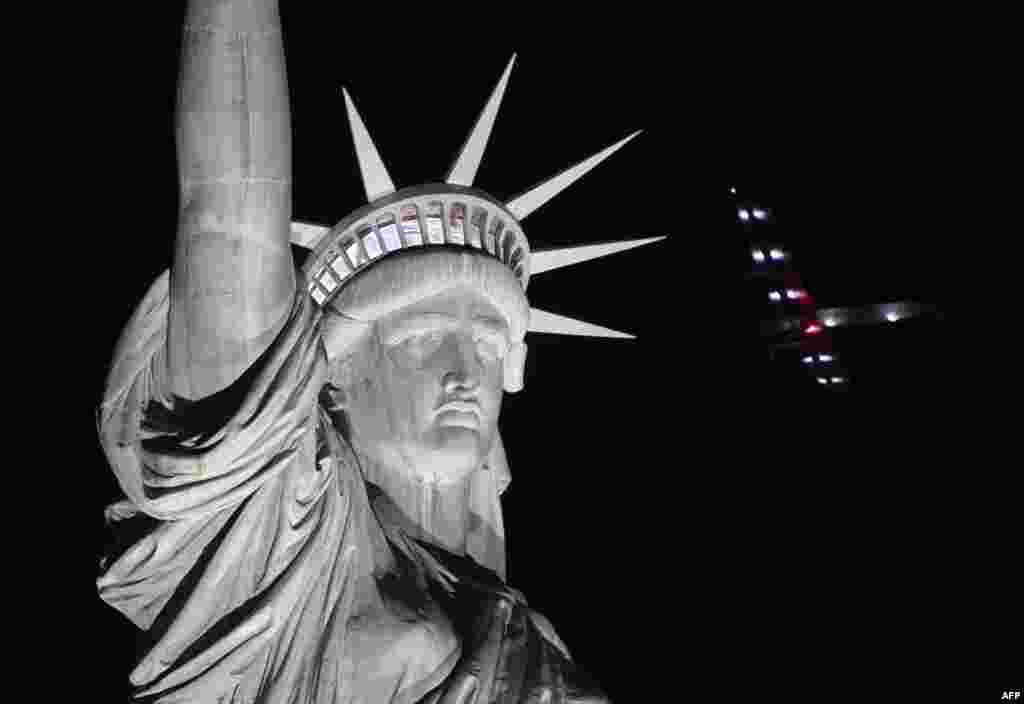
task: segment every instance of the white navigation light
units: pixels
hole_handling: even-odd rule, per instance
[[[754,261],[760,263],[765,261],[765,257],[764,253],[760,250],[755,250],[751,253]]]
[[[750,216],[749,212],[745,209],[742,208],[738,210],[738,215],[740,219],[745,222],[749,220]]]
[[[820,377],[818,377],[817,380],[820,384],[828,384],[828,380],[824,378]]]
[[[771,249],[770,252],[770,257],[774,260],[779,261],[784,259],[784,253],[779,249]]]
[[[799,292],[794,289],[787,289],[786,293],[788,298],[792,300],[793,299],[799,298]]]
[[[832,377],[830,381],[834,384],[842,383],[845,380],[841,377]]]
[[[819,354],[819,361],[824,362],[829,362],[833,361],[833,357],[832,355],[824,354]]]
[[[769,296],[770,300],[776,302],[780,301],[782,297],[780,292],[776,291],[770,291]]]
[[[736,193],[736,188],[734,187],[730,187],[730,193],[735,195]]]
[[[891,322],[895,322],[899,319],[899,315],[893,312],[890,312],[885,315],[887,321]]]
[[[809,364],[813,362],[813,356],[805,356],[802,361],[807,364]]]
[[[838,321],[833,317],[829,317],[824,320],[824,324],[828,327],[834,327],[838,325]]]
[[[752,212],[755,219],[761,220],[765,219],[766,215],[766,211],[759,208],[755,208]]]

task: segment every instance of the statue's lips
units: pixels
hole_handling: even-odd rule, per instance
[[[445,426],[456,426],[479,430],[481,423],[481,415],[480,406],[477,402],[459,401],[453,401],[443,405],[438,409],[436,416],[438,424]]]

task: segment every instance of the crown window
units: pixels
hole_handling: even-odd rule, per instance
[[[513,253],[509,262],[509,266],[514,269],[518,268],[524,257],[524,249],[520,246],[516,247]]]
[[[386,251],[391,252],[400,249],[402,245],[395,222],[394,215],[387,214],[377,219],[377,233]]]
[[[367,259],[358,239],[353,234],[346,234],[341,241],[341,246],[348,258],[350,265],[354,270],[367,261]]]
[[[511,259],[512,248],[515,243],[515,238],[512,230],[510,229],[505,231],[502,241],[501,248],[501,252],[499,256],[504,262],[509,263]]]
[[[481,248],[486,228],[487,212],[483,207],[475,206],[467,230],[467,239],[470,244],[477,248]]]
[[[498,245],[504,225],[503,221],[499,218],[495,218],[491,223],[485,238],[485,246],[489,253],[499,256],[499,250]]]
[[[423,241],[422,232],[419,219],[419,213],[418,208],[414,205],[405,205],[400,212],[401,226],[402,234],[407,245],[422,245]]]
[[[427,240],[432,244],[445,244],[443,216],[443,205],[441,201],[433,201],[428,204],[426,218]]]
[[[343,281],[351,273],[351,269],[345,258],[341,253],[336,252],[329,255],[329,266],[335,273],[340,281]]]
[[[465,245],[465,220],[466,206],[462,203],[455,203],[450,207],[449,216],[449,220],[448,235],[447,239],[449,243],[461,245]]]
[[[338,284],[331,271],[325,268],[318,274],[317,279],[321,286],[325,289],[328,294],[334,291]]]
[[[374,232],[372,227],[367,225],[362,227],[358,231],[358,236],[364,247],[366,253],[370,260],[377,258],[383,253],[380,243]]]

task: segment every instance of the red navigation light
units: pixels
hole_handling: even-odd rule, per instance
[[[816,323],[812,323],[805,328],[805,334],[811,335],[819,333],[822,331],[822,327]]]

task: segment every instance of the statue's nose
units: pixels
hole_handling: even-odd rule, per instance
[[[445,375],[443,384],[445,392],[449,394],[459,391],[471,391],[476,389],[479,384],[478,378],[474,375],[463,372],[450,371]]]
[[[453,393],[458,390],[473,391],[479,386],[480,380],[479,370],[471,343],[453,342],[451,348],[450,367],[443,377],[443,386],[446,393]]]
[[[479,385],[479,374],[468,364],[464,364],[456,368],[450,370],[444,375],[443,382],[443,386],[446,393],[450,394],[459,391],[475,391]]]

